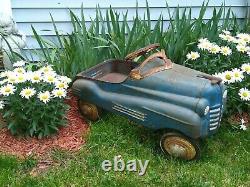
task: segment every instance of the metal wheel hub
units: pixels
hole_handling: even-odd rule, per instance
[[[96,106],[90,103],[84,102],[85,101],[80,101],[79,103],[79,107],[83,115],[87,118],[91,120],[96,121],[99,117],[98,110]]]
[[[172,156],[181,158],[186,160],[190,160],[194,158],[196,154],[196,151],[193,145],[188,141],[180,137],[176,137],[172,136],[174,137],[167,137],[164,142],[163,144],[163,148]]]

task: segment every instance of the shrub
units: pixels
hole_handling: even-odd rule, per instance
[[[2,111],[4,120],[6,120],[8,128],[13,135],[23,135],[36,136],[40,138],[57,132],[59,127],[65,125],[65,113],[68,108],[67,104],[65,104],[64,99],[66,95],[68,85],[71,80],[68,77],[57,75],[51,66],[39,66],[39,64],[27,64],[23,61],[19,61],[14,64],[15,69],[12,71],[5,71],[0,74],[1,80],[0,84],[1,84],[0,90],[1,98],[0,107]]]
[[[250,56],[250,35],[243,33],[238,33],[235,37],[228,31],[223,31],[219,36],[220,39],[215,41],[210,41],[206,38],[199,39],[196,52],[193,51],[187,54],[187,59],[185,64],[190,67],[213,75],[221,78],[226,85],[228,85],[228,113],[237,112],[241,113],[249,111],[250,102],[250,89],[249,91],[250,83],[250,66],[249,62]]]

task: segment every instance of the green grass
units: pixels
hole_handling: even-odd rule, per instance
[[[36,177],[29,176],[29,173],[36,164],[35,159],[28,159],[21,161],[9,156],[0,155],[0,186],[99,186],[228,186],[250,186],[250,169],[249,165],[250,161],[249,153],[250,147],[249,132],[238,131],[224,124],[216,135],[202,142],[202,157],[199,161],[193,162],[186,162],[165,157],[161,152],[158,146],[160,134],[138,126],[119,116],[107,114],[98,122],[91,125],[91,129],[87,143],[78,154],[72,154],[61,151],[55,151],[52,156],[59,165],[52,168]],[[115,173],[114,171],[105,173],[101,168],[102,161],[107,159],[112,160],[117,155],[122,155],[124,160],[135,159],[150,160],[146,174],[140,177],[138,173],[120,172]]]

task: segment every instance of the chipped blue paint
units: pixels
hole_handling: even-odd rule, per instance
[[[127,78],[123,82],[118,82],[113,78],[114,82],[110,82],[102,81],[101,77],[108,73],[107,67],[115,65],[112,69],[119,69],[118,66],[124,66],[127,62],[112,60],[107,61],[79,74],[72,87],[73,93],[81,99],[94,104],[98,106],[114,113],[123,115],[132,120],[142,125],[156,130],[165,129],[173,129],[179,131],[192,138],[203,138],[217,132],[222,114],[222,107],[226,101],[222,97],[226,87],[221,83],[217,84],[211,84],[210,80],[198,77],[205,74],[173,63],[173,68],[156,73],[140,80],[135,80],[126,74]],[[99,76],[91,77],[96,71],[99,71]],[[205,111],[208,106],[211,110],[205,115]],[[133,69],[136,65],[131,64],[127,67]],[[105,72],[100,75],[100,70]]]

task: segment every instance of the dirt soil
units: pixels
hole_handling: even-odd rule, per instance
[[[50,137],[41,139],[33,138],[16,137],[10,134],[10,132],[5,128],[0,129],[0,152],[5,154],[9,154],[14,155],[20,158],[25,158],[29,156],[41,157],[48,153],[54,149],[60,149],[68,151],[78,151],[85,142],[84,135],[86,135],[88,131],[88,126],[86,122],[82,117],[78,110],[77,102],[77,98],[70,93],[68,94],[69,98],[64,101],[71,106],[68,112],[66,117],[68,121],[68,126],[64,127],[59,130],[58,134]]]

